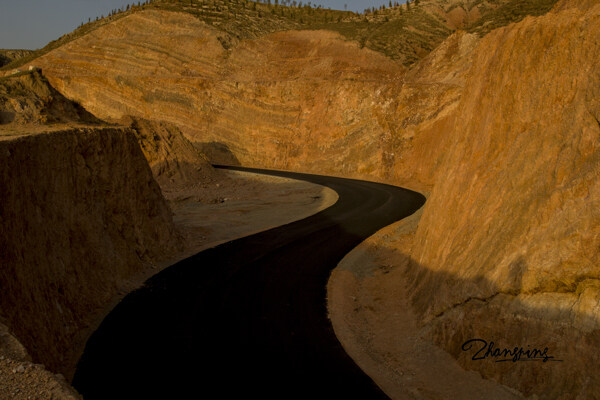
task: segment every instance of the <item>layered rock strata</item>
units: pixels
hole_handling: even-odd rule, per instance
[[[600,323],[598,310],[600,297],[600,178],[600,69],[597,60],[600,53],[600,5],[561,1],[554,12],[494,31],[484,38],[476,50],[447,150],[417,231],[410,276],[412,280],[411,298],[429,337],[459,359],[462,365],[518,389],[528,395],[534,393],[547,398],[592,398],[600,389],[597,367],[599,363]],[[565,361],[561,363],[496,363],[491,360],[471,361],[472,353],[461,350],[461,344],[472,338],[481,338],[501,348],[549,349],[548,354]]]

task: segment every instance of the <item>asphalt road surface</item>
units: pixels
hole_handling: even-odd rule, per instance
[[[87,399],[149,398],[186,399],[302,398],[307,399],[375,399],[387,397],[345,352],[336,337],[327,315],[326,286],[331,272],[346,253],[376,231],[415,212],[426,200],[421,194],[397,187],[369,182],[313,175],[231,167],[235,169],[300,179],[330,187],[339,194],[339,202],[324,211],[299,221],[233,241],[201,252],[166,269],[149,279],[142,288],[127,295],[107,317],[89,340],[74,377],[73,385]]]

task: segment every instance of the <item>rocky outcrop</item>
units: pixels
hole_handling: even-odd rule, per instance
[[[0,323],[0,383],[0,398],[7,399],[24,400],[33,398],[43,400],[80,400],[81,396],[68,384],[62,374],[54,374],[45,369],[44,365],[32,363],[31,357],[21,343],[14,337],[6,326]]]
[[[221,178],[208,161],[205,156],[188,141],[177,127],[171,124],[135,118],[126,118],[120,122],[127,122],[135,134],[137,139],[155,178],[163,192],[185,188],[190,189],[195,186],[200,186],[208,184]]]
[[[14,61],[20,59],[29,55],[34,52],[30,50],[20,50],[6,49],[2,49],[0,52],[0,67],[9,64]]]
[[[597,350],[600,339],[599,299],[600,177],[600,68],[596,61],[600,52],[600,6],[562,2],[553,13],[537,18],[527,18],[520,23],[492,32],[482,40],[475,53],[447,151],[417,231],[411,271],[413,303],[429,336],[458,359],[462,365],[529,394],[535,393],[545,398],[592,398],[600,389],[597,367],[599,362]],[[461,345],[471,337],[495,342],[497,347],[550,348],[549,353],[564,363],[495,363],[491,360],[471,361],[473,354],[461,350]]]
[[[0,216],[3,228],[0,232],[0,285],[0,312],[6,323],[27,349],[35,362],[43,363],[52,371],[69,375],[85,338],[86,331],[120,289],[122,284],[150,263],[175,251],[179,246],[170,211],[150,171],[133,133],[124,128],[74,128],[34,135],[17,137],[0,137]]]
[[[33,124],[37,125],[73,122],[91,124],[101,122],[79,105],[66,98],[49,84],[38,68],[13,77],[0,78],[0,126],[12,125]]]

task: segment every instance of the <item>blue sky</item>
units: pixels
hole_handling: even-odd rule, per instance
[[[64,34],[72,31],[82,22],[87,22],[89,16],[93,18],[101,15],[105,15],[113,9],[125,6],[134,1],[120,0],[0,0],[0,49],[38,49]],[[362,12],[366,8],[388,4],[389,0],[316,0],[316,4],[321,4],[326,8],[338,9],[343,10],[346,3],[349,10]]]

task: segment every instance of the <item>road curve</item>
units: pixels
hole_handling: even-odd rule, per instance
[[[330,272],[351,249],[379,229],[415,212],[426,200],[421,194],[397,187],[369,182],[322,176],[245,168],[228,168],[300,179],[329,187],[339,194],[338,202],[324,211],[299,221],[223,244],[199,253],[168,268],[149,279],[142,288],[126,296],[105,319],[89,340],[75,374],[73,385],[86,399],[151,398],[177,399],[270,398],[285,399],[294,398],[369,399],[386,398],[385,394],[357,367],[338,341],[327,316],[326,287]]]

